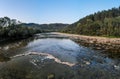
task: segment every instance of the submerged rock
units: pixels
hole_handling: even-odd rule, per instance
[[[84,62],[87,64],[85,65],[90,65],[90,62],[86,62],[88,61]]]
[[[47,79],[55,79],[55,74],[49,74],[47,77]]]
[[[117,71],[118,70],[120,69],[120,66],[114,65],[114,67]]]

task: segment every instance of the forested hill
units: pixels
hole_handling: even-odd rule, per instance
[[[62,32],[71,33],[79,34],[83,35],[87,35],[100,36],[111,36],[120,37],[120,7],[118,8],[113,8],[108,10],[104,10],[100,12],[95,13],[87,16],[81,19],[75,23],[72,24],[66,27],[62,30]]]
[[[26,27],[21,25],[23,23],[15,19],[11,19],[8,17],[3,17],[1,18],[0,19],[0,41],[8,39],[17,39],[26,38],[32,36],[37,33],[41,33],[43,31],[40,29],[38,29],[30,27]]]
[[[58,31],[59,31],[63,29],[64,28],[66,28],[64,27],[69,25],[67,24],[58,23],[48,24],[42,24],[28,23],[24,23],[20,25],[22,25],[22,26],[35,28],[40,29],[47,32],[55,31],[53,32]]]
[[[16,39],[17,37],[17,39],[21,38],[25,38],[31,36],[32,36],[37,33],[45,32],[58,31],[62,29],[69,24],[54,23],[56,24],[41,24],[41,25],[33,23],[23,23],[15,19],[11,19],[8,17],[2,17],[4,18],[0,18],[0,40],[11,38]]]

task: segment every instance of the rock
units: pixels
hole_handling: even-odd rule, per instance
[[[53,74],[49,74],[47,77],[47,79],[55,79],[55,75]]]
[[[90,65],[91,63],[87,61],[85,61],[83,62],[87,65]]]
[[[90,65],[90,62],[86,62],[87,65]]]
[[[118,70],[120,69],[120,66],[114,65],[114,67],[117,71]]]
[[[9,46],[7,46],[3,48],[5,49],[3,50],[8,50],[9,48]]]

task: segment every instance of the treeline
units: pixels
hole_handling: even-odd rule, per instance
[[[113,9],[106,10],[92,14],[81,19],[77,22],[68,26],[62,30],[62,32],[71,33],[86,35],[102,36],[109,36],[120,37],[120,7],[118,8],[111,8]]]
[[[22,25],[10,25],[12,26],[4,27],[0,26],[0,39],[11,38],[25,38],[33,35],[34,34],[42,32],[40,29],[38,30],[34,28],[21,26]]]
[[[30,23],[26,24],[28,23],[22,23],[24,24],[20,24],[26,27],[30,27],[38,29],[41,29],[46,32],[53,32],[62,30],[65,26],[68,26],[68,24],[57,23],[51,24],[40,24]]]

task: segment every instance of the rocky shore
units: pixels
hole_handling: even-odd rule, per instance
[[[110,38],[104,37],[92,36],[88,36],[80,35],[72,34],[60,33],[56,32],[56,34],[62,35],[66,36],[75,41],[79,43],[84,46],[90,47],[98,50],[102,50],[101,49],[106,51],[106,50],[113,53],[113,52],[116,53],[120,53],[120,38]]]

